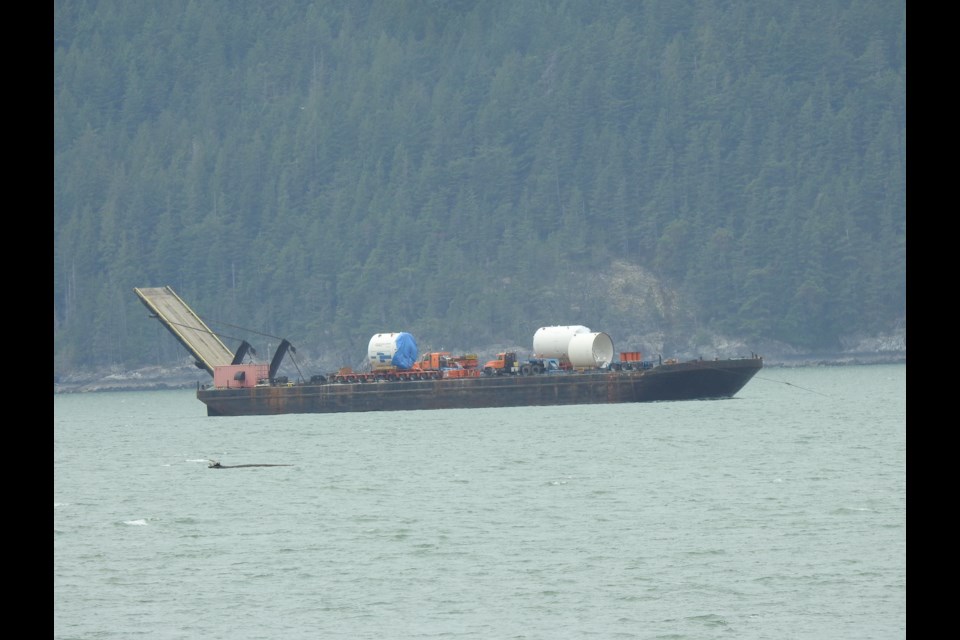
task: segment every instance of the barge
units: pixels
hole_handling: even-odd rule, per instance
[[[407,333],[376,334],[369,343],[367,369],[356,372],[349,368],[292,382],[277,374],[281,359],[294,348],[283,339],[270,364],[243,362],[252,350],[245,341],[234,354],[169,287],[134,290],[141,300],[195,358],[197,366],[213,375],[212,383],[199,386],[195,395],[207,408],[207,416],[234,416],[385,411],[626,403],[733,398],[764,366],[761,356],[685,361],[668,360],[644,361],[639,352],[622,352],[615,358],[610,337],[580,325],[541,327],[534,337],[533,356],[525,359],[507,351],[481,366],[475,355],[453,356],[445,352],[424,354],[419,360],[414,339]]]

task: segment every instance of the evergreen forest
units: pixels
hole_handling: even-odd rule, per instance
[[[54,370],[117,365],[132,367],[180,361],[188,354],[144,308],[132,288],[170,286],[233,348],[248,339],[264,360],[282,336],[304,357],[352,366],[364,360],[369,337],[380,332],[411,332],[422,350],[475,351],[529,346],[538,326],[582,324],[610,334],[619,350],[710,350],[722,336],[746,345],[778,344],[809,350],[835,349],[845,338],[906,328],[906,9],[904,0],[164,0],[54,0]]]

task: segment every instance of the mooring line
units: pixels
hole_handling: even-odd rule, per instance
[[[800,389],[826,397],[830,397],[829,395],[812,389],[806,388],[796,384],[780,380],[776,380],[767,378],[760,376],[754,376],[759,379],[782,384]]]

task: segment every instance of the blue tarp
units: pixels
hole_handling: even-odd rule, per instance
[[[396,351],[390,363],[402,370],[410,369],[417,360],[418,355],[418,351],[416,343],[412,335],[408,333],[399,333],[396,339]]]

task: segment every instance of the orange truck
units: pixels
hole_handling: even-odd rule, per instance
[[[536,357],[521,361],[517,357],[516,352],[502,352],[497,355],[496,359],[486,362],[483,367],[483,374],[488,376],[511,375],[537,375],[552,371],[570,369],[569,363],[557,358],[542,358]]]
[[[472,354],[453,356],[448,352],[430,352],[425,354],[409,368],[403,369],[396,367],[382,367],[370,372],[357,372],[348,367],[341,368],[338,372],[329,377],[329,382],[344,383],[362,383],[386,381],[433,380],[457,378],[479,377],[481,372],[478,366],[478,355]]]

